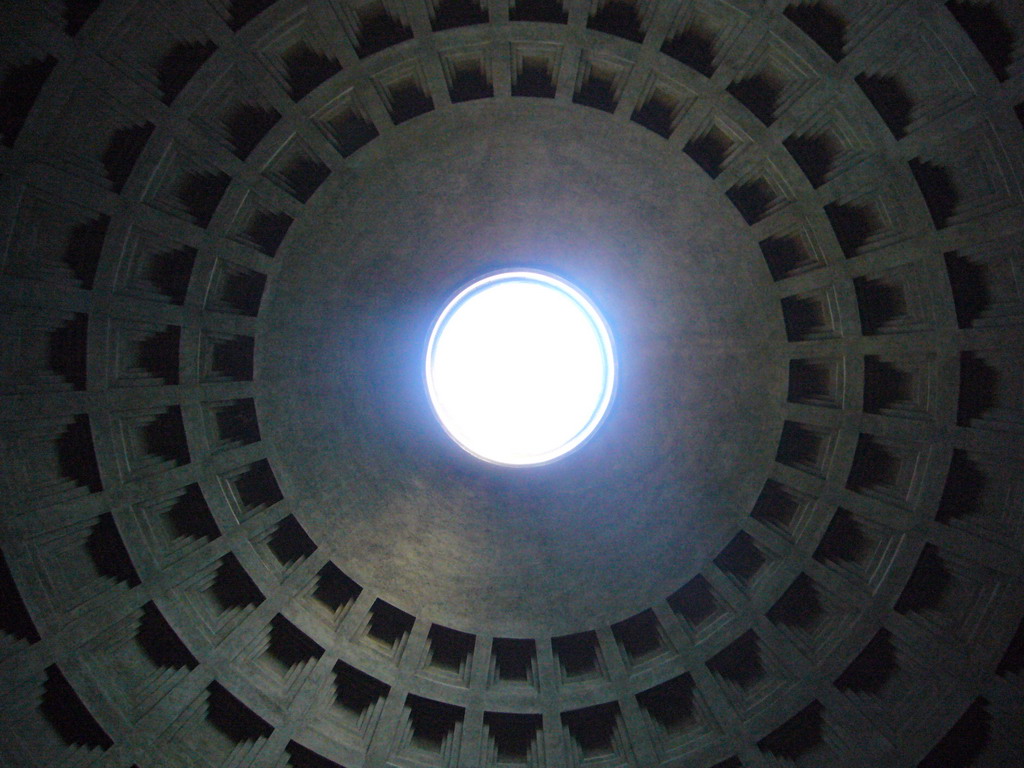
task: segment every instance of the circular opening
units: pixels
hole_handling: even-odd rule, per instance
[[[584,294],[563,280],[537,271],[517,270],[488,275],[460,291],[441,312],[430,334],[426,359],[427,390],[435,413],[449,436],[470,454],[491,463],[513,466],[535,465],[553,461],[578,447],[593,433],[609,407],[615,379],[615,364],[610,333],[602,317]]]

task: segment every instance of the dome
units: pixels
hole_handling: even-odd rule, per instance
[[[33,0],[5,5],[0,94],[0,654],[0,764],[15,766],[387,768],[739,768],[861,766],[993,768],[1024,763],[1024,271],[1024,10],[1012,0],[889,3],[878,0],[235,0]],[[479,460],[436,416],[423,375],[435,321],[467,285],[508,271],[557,278],[585,297],[614,345],[614,382],[601,391],[601,426],[562,457],[525,467]]]

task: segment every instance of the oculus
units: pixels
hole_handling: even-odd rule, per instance
[[[427,346],[425,369],[427,391],[433,410],[447,434],[466,451],[484,461],[499,465],[523,467],[551,462],[581,446],[599,426],[610,405],[615,384],[616,368],[611,334],[602,316],[582,292],[559,277],[533,270],[508,270],[487,275],[460,290],[446,305],[432,327]]]

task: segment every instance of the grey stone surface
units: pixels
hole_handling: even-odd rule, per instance
[[[1018,1],[706,0],[73,0],[0,4],[0,637],[0,763],[13,766],[537,767],[1018,766],[1021,762],[1024,505],[1024,254],[1021,249],[1024,97],[1024,11]],[[548,268],[584,287],[610,321],[622,361],[622,382],[607,423],[579,453],[537,470],[495,470],[459,453],[429,415],[418,368],[430,323],[450,294],[477,274],[510,264]]]

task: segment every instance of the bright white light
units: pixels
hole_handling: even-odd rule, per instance
[[[460,446],[477,457],[493,463],[519,466],[545,463],[566,454],[585,441],[603,419],[613,392],[615,369],[610,333],[599,313],[579,291],[560,279],[535,271],[510,271],[490,275],[470,285],[453,298],[436,321],[429,340],[426,361],[426,379],[430,400],[443,427]]]

